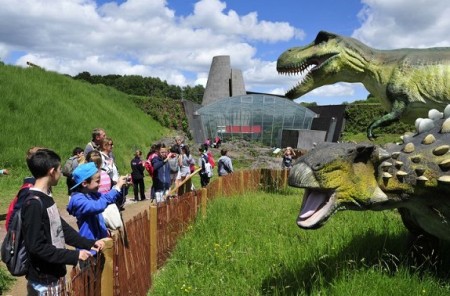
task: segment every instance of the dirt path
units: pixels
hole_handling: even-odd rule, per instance
[[[141,212],[150,207],[150,200],[148,200],[137,202],[131,202],[130,195],[128,195],[127,201],[125,205],[125,209],[122,213],[124,221],[126,221],[134,217],[137,213]],[[9,291],[4,291],[3,295],[8,296],[12,296],[27,295],[26,285],[27,283],[25,277],[16,277],[17,280]],[[68,214],[65,208],[65,205],[58,205],[61,217],[67,221],[70,225],[76,229],[78,229],[76,223],[76,218]],[[0,223],[0,241],[2,242],[6,233],[5,228],[5,222],[3,219]],[[68,272],[71,267],[67,266]]]

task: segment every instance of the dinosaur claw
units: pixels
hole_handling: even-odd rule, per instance
[[[368,132],[367,137],[370,141],[373,141],[377,138],[379,137],[374,134],[369,134]]]

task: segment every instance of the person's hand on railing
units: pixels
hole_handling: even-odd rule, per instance
[[[102,240],[97,240],[94,244],[94,245],[91,249],[96,251],[99,252],[99,251],[103,250],[104,246],[105,246],[105,242]]]
[[[91,257],[92,257],[92,253],[90,251],[86,250],[81,250],[79,251],[79,255],[78,259],[82,261],[85,261]]]

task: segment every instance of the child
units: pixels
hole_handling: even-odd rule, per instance
[[[218,176],[225,176],[234,172],[233,171],[232,161],[228,155],[227,156],[228,151],[225,149],[221,149],[220,154],[221,152],[221,156],[218,161]]]
[[[292,167],[293,163],[293,156],[295,156],[295,153],[291,147],[287,147],[283,156],[282,164],[282,168],[285,169],[289,169]]]
[[[103,160],[100,152],[96,150],[91,150],[86,156],[86,162],[91,162],[95,163],[97,167],[100,171],[100,183],[98,191],[99,192],[103,194],[108,192],[111,190],[112,186],[112,181],[106,170],[102,169]]]
[[[209,163],[209,158],[206,150],[204,150],[204,147],[200,147],[199,150],[200,157],[198,161],[198,164],[201,169],[199,173],[200,177],[201,185],[201,187],[205,187],[209,184],[211,176],[211,167]]]
[[[39,149],[27,160],[27,164],[35,180],[34,186],[29,190],[29,194],[39,198],[26,199],[22,207],[22,229],[24,237],[24,243],[29,255],[30,266],[26,277],[28,281],[27,287],[28,295],[45,295],[49,288],[58,293],[59,286],[63,284],[66,273],[66,265],[76,265],[79,260],[83,261],[92,256],[88,250],[92,248],[98,251],[104,248],[104,242],[87,239],[79,235],[59,214],[58,209],[51,195],[51,187],[57,185],[61,175],[61,158],[54,151],[47,149]],[[65,244],[81,249],[83,250],[66,249]]]
[[[76,184],[71,189],[72,193],[67,210],[70,214],[76,217],[80,234],[84,237],[91,239],[101,239],[109,236],[102,213],[110,203],[114,203],[121,194],[121,188],[126,182],[126,176],[119,177],[116,185],[107,194],[102,194],[98,192],[100,184],[100,171],[92,161],[77,167],[73,173],[73,177]]]

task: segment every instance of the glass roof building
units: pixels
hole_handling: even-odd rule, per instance
[[[239,96],[227,97],[216,101],[196,110],[195,114],[200,117],[205,140],[207,138],[213,139],[218,136],[225,141],[232,140],[243,139],[249,141],[256,141],[272,147],[277,147],[281,146],[282,131],[292,129],[310,129],[313,120],[317,115],[312,111],[290,100],[275,96],[263,94],[249,94]]]

